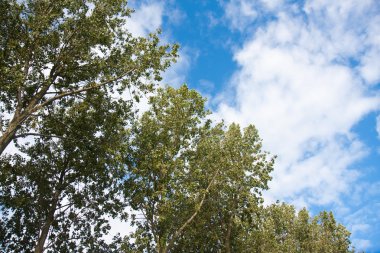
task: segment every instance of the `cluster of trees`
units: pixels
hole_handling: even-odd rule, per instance
[[[228,126],[209,120],[204,100],[199,93],[184,86],[177,88],[156,88],[162,73],[177,58],[177,45],[165,45],[159,42],[158,34],[151,34],[146,38],[133,36],[126,30],[125,22],[132,11],[128,9],[124,0],[62,1],[34,0],[0,0],[0,252],[278,252],[351,252],[348,231],[335,221],[332,214],[323,212],[312,218],[305,209],[298,212],[290,205],[277,203],[267,207],[263,206],[262,190],[266,190],[275,159],[261,149],[261,140],[255,127],[251,125],[243,129],[234,124]],[[109,222],[111,218],[132,221],[133,231],[125,237],[116,236],[111,242],[104,239],[111,229]],[[144,113],[138,113],[135,106],[143,95],[149,93],[149,109]],[[14,153],[4,152],[12,142],[18,152]]]

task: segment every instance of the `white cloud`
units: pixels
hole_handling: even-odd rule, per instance
[[[284,199],[290,196],[298,203],[300,198],[306,205],[313,204],[321,205],[339,201],[339,193],[347,192],[351,183],[357,178],[358,173],[354,171],[349,171],[345,169],[354,161],[363,156],[362,146],[359,141],[354,141],[349,147],[345,147],[343,142],[347,140],[340,141],[335,139],[327,142],[317,151],[312,153],[308,156],[307,151],[302,154],[306,157],[298,161],[291,161],[281,158],[279,164],[274,174],[275,180],[270,183],[271,192],[266,193],[275,198]],[[279,169],[281,165],[285,169]]]
[[[163,4],[159,2],[153,1],[148,3],[144,3],[140,5],[136,8],[134,14],[133,12],[130,19],[128,17],[126,27],[130,33],[131,33],[135,36],[145,36],[150,33],[155,31],[162,26],[163,10]]]
[[[186,13],[182,11],[178,8],[174,7],[167,7],[166,5],[165,11],[165,15],[168,19],[168,22],[174,25],[180,25],[187,17]]]
[[[276,10],[278,7],[283,5],[284,0],[260,0],[260,2],[264,5],[266,9],[271,10]]]
[[[380,82],[380,70],[379,72],[380,66],[380,51],[377,47],[377,49],[373,49],[366,53],[363,57],[362,65],[360,67],[360,71],[363,77],[369,85],[370,84],[375,84]]]
[[[218,116],[229,122],[236,121],[244,125],[254,123],[258,128],[266,149],[279,156],[270,190],[267,194],[269,199],[291,199],[294,203],[311,204],[339,203],[341,194],[348,191],[352,182],[358,177],[358,171],[348,170],[352,164],[362,158],[366,153],[366,149],[357,137],[351,132],[351,128],[366,114],[379,108],[379,98],[367,95],[370,82],[375,82],[380,75],[380,69],[373,64],[380,58],[371,56],[380,49],[378,41],[378,14],[372,11],[376,2],[359,0],[337,1],[318,0],[307,2],[303,6],[280,4],[265,7],[264,10],[277,18],[263,23],[255,23],[256,29],[252,36],[244,42],[243,46],[234,52],[234,58],[240,67],[231,80],[231,87],[235,95],[233,103],[221,102],[217,110]],[[226,18],[230,20],[231,27],[248,26],[254,21],[253,2],[232,0],[226,4]],[[246,12],[244,5],[249,3],[253,12]],[[231,94],[223,94],[226,100],[230,100]],[[249,26],[242,29],[250,32]],[[261,1],[261,8],[265,5],[265,1]]]
[[[357,224],[353,225],[351,231],[352,233],[361,232],[367,232],[369,230],[370,226],[371,225],[367,224],[363,223],[365,224]]]
[[[367,24],[368,28],[367,40],[368,40],[367,46],[369,50],[365,52],[362,58],[360,69],[362,75],[366,81],[370,84],[375,84],[380,82],[380,42],[380,26],[378,25],[380,22],[380,14],[379,16],[374,17],[371,23]],[[380,7],[377,8],[380,9]]]
[[[230,20],[231,24],[230,24],[233,29],[241,30],[257,18],[258,14],[256,8],[255,2],[251,1],[243,0],[234,0],[227,2],[224,7],[225,9],[227,19]]]
[[[132,6],[135,10],[135,12],[131,14],[131,18],[127,19],[127,24],[126,28],[135,36],[147,36],[149,33],[154,32],[162,26],[163,18],[167,17],[169,23],[176,25],[180,25],[182,21],[186,18],[186,14],[179,9],[174,7],[168,2],[153,0],[150,1],[144,1],[140,2],[136,1],[131,2]],[[187,48],[180,48],[179,53],[179,57],[176,63],[173,63],[169,69],[163,73],[163,81],[160,83],[164,85],[169,85],[177,87],[186,82],[186,77],[193,59],[197,57],[194,53],[190,53],[191,50]],[[172,39],[169,33],[165,30],[161,37],[161,41],[164,43],[171,43]]]
[[[174,63],[170,66],[168,70],[163,73],[163,79],[162,83],[165,84],[176,87],[178,87],[184,83],[186,82],[188,72],[191,66],[191,64],[195,57],[191,57],[191,55],[190,51],[186,48],[181,48],[179,52],[179,58],[178,58],[176,63]]]
[[[284,7],[284,0],[258,0],[254,1],[248,0],[230,0],[221,4],[225,11],[225,18],[230,23],[226,24],[232,29],[235,30],[244,31],[248,29],[254,23],[259,20],[264,20],[270,18],[276,12],[281,11]],[[293,9],[292,5],[288,5],[287,8],[289,10]]]

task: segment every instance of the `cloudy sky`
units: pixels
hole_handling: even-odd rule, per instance
[[[373,252],[380,252],[380,149],[380,2],[376,0],[287,0],[142,0],[129,2],[136,10],[128,24],[129,30],[137,35],[144,35],[158,28],[162,29],[162,39],[167,42],[178,42],[181,46],[180,59],[165,75],[165,83],[176,87],[185,82],[208,98],[208,106],[214,113],[214,118],[228,122],[237,122],[244,126],[253,123],[258,128],[266,150],[278,156],[269,191],[265,195],[267,202],[278,200],[292,203],[298,207],[307,206],[314,214],[321,210],[333,210],[337,219],[351,230],[353,244],[358,248]]]

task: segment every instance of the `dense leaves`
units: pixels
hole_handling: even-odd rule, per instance
[[[140,250],[149,248],[154,249],[158,252],[170,252],[184,246],[185,239],[199,250],[201,246],[191,237],[206,230],[204,226],[209,226],[209,235],[202,233],[203,237],[216,235],[213,241],[209,240],[207,245],[216,245],[218,240],[224,241],[225,237],[231,237],[228,226],[231,219],[242,216],[252,208],[257,207],[261,200],[260,195],[262,189],[266,189],[272,167],[273,161],[266,159],[266,154],[260,150],[261,146],[256,130],[252,125],[245,129],[243,134],[239,126],[231,125],[227,131],[221,123],[213,127],[205,118],[204,99],[197,93],[184,86],[177,90],[170,88],[160,90],[158,96],[151,99],[152,110],[144,114],[134,129],[133,135],[134,139],[130,148],[131,168],[128,178],[128,188],[131,199],[130,205],[137,211],[141,212],[142,220],[135,219],[138,228],[133,237],[137,240],[134,244],[135,248]],[[212,222],[217,223],[213,227]]]
[[[33,136],[29,145],[16,145],[21,155],[1,155],[0,160],[0,187],[1,217],[0,246],[7,252],[67,252],[87,250],[98,251],[108,248],[101,237],[109,230],[108,219],[114,216],[125,219],[121,187],[125,173],[125,160],[128,126],[133,120],[132,102],[137,100],[142,93],[152,92],[155,84],[161,79],[160,74],[175,60],[177,46],[161,45],[156,34],[135,38],[125,28],[131,11],[123,0],[81,1],[68,0],[62,1],[30,0],[24,1],[0,0],[0,156],[12,140]]]
[[[103,95],[93,91],[83,101],[74,103],[70,108],[51,109],[49,117],[43,120],[41,134],[46,137],[39,138],[31,145],[21,147],[27,158],[17,155],[11,156],[5,156],[1,159],[2,169],[0,173],[0,199],[2,206],[0,246],[7,252],[32,252],[35,246],[37,252],[42,252],[43,247],[49,252],[71,252],[86,249],[99,251],[103,244],[102,237],[109,229],[107,218],[119,216],[123,219],[125,203],[121,197],[122,183],[125,174],[123,161],[126,133],[124,127],[129,116],[130,105],[117,102],[107,102]]]
[[[161,79],[160,73],[167,68],[176,56],[177,46],[160,45],[158,37],[153,34],[146,38],[134,38],[125,28],[131,10],[127,8],[125,0],[84,1],[70,0],[61,1],[33,0],[22,1],[10,0],[0,0],[0,127],[0,155],[13,139],[26,135],[32,130],[39,132],[35,127],[40,121],[41,117],[50,115],[46,110],[47,105],[69,106],[75,98],[93,89],[101,90],[106,93],[115,92],[121,94],[127,90],[137,99],[141,92],[151,91],[155,82]]]
[[[336,253],[345,252],[354,252],[350,248],[350,242],[349,238],[350,234],[341,224],[336,223],[332,213],[324,211],[312,218],[305,208],[297,212],[293,206],[282,203],[283,204],[276,203],[262,209],[259,215],[255,227],[248,227],[244,245],[244,249],[239,250],[239,252],[303,252],[313,253],[332,252]]]

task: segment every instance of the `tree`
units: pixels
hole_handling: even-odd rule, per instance
[[[243,217],[245,212],[259,205],[261,189],[266,189],[273,161],[266,158],[266,153],[261,151],[261,144],[254,126],[247,127],[242,135],[241,128],[233,123],[226,132],[222,123],[212,126],[210,121],[205,119],[207,113],[204,108],[204,101],[198,93],[183,86],[177,90],[170,88],[159,90],[158,95],[152,98],[150,102],[152,109],[144,114],[132,132],[133,139],[130,152],[130,167],[128,175],[130,203],[131,207],[142,214],[134,219],[138,229],[132,236],[135,241],[131,248],[137,251],[170,252],[179,252],[196,250],[213,251],[219,248],[231,252],[233,238],[232,231],[236,226],[237,220]],[[208,238],[211,233],[216,233],[220,236],[201,246],[201,237]]]
[[[129,103],[113,102],[99,90],[92,90],[87,93],[83,101],[76,101],[68,108],[48,106],[49,114],[43,120],[41,124],[41,137],[36,138],[33,144],[20,146],[25,155],[6,155],[1,159],[2,169],[0,173],[0,200],[1,204],[0,233],[0,247],[6,252],[89,252],[110,252],[111,246],[104,242],[103,237],[110,229],[108,222],[109,217],[118,217],[125,219],[125,202],[122,197],[123,182],[125,174],[123,157],[126,153],[127,133],[125,127],[131,120],[132,115]]]
[[[232,124],[223,134],[222,140],[218,145],[220,152],[219,160],[212,159],[211,162],[216,162],[215,166],[220,167],[220,174],[213,190],[209,195],[203,209],[208,210],[200,215],[186,235],[179,241],[176,253],[185,251],[196,252],[242,252],[244,248],[243,245],[245,240],[244,236],[248,236],[248,232],[247,227],[255,225],[254,215],[259,211],[263,200],[261,196],[262,190],[267,189],[267,184],[270,179],[269,173],[272,171],[274,159],[268,158],[268,154],[262,150],[261,140],[258,136],[257,130],[251,125],[246,128],[242,131],[238,125]]]
[[[314,252],[333,252],[342,253],[347,252],[350,246],[350,242],[349,238],[350,234],[343,225],[337,224],[333,215],[332,212],[323,211],[313,219],[312,224],[312,236],[314,240]]]
[[[0,160],[1,246],[9,252],[42,252],[46,250],[64,252],[75,250],[90,249],[98,251],[109,248],[100,238],[109,229],[105,216],[122,215],[123,205],[120,187],[125,172],[121,161],[127,136],[126,128],[132,121],[132,99],[138,100],[142,93],[151,92],[156,82],[161,79],[160,74],[176,57],[177,45],[169,46],[160,44],[157,34],[152,34],[145,38],[135,38],[124,28],[131,11],[123,0],[85,1],[48,1],[44,0],[8,1],[0,0],[0,156],[11,141],[28,136],[34,136],[33,145],[19,146],[22,155],[1,155]],[[130,92],[127,103],[125,91]]]
[[[336,223],[332,213],[327,213],[325,210],[314,217],[311,217],[305,208],[297,212],[293,206],[283,203],[282,204],[276,203],[262,209],[259,214],[259,218],[256,222],[256,226],[247,228],[245,233],[249,234],[244,246],[246,250],[241,252],[305,252],[313,253],[321,252],[339,252],[343,253],[354,252],[350,247],[351,246],[349,238],[350,234],[343,225]]]
[[[152,109],[144,114],[132,131],[133,140],[130,152],[130,168],[128,172],[128,192],[130,199],[130,206],[143,214],[143,220],[138,220],[136,216],[134,220],[138,228],[133,236],[136,240],[135,247],[138,251],[147,250],[152,250],[156,252],[168,252],[172,247],[176,239],[197,214],[202,205],[202,201],[207,193],[207,185],[202,184],[213,176],[207,175],[201,175],[199,171],[194,170],[190,165],[193,154],[192,149],[196,148],[195,144],[210,127],[209,122],[201,123],[207,113],[204,109],[204,100],[197,92],[189,90],[185,85],[178,90],[172,88],[160,89],[157,96],[151,98],[150,103]],[[201,176],[205,177],[202,181],[198,181]]]
[[[72,0],[61,1],[45,0],[28,0],[24,1],[10,0],[0,0],[0,156],[12,140],[30,135],[39,135],[39,123],[48,116],[47,106],[68,107],[78,98],[84,97],[87,92],[97,89],[107,93],[130,91],[132,96],[138,99],[140,92],[147,92],[152,90],[154,81],[160,80],[160,72],[166,69],[176,56],[177,46],[160,45],[159,40],[156,34],[152,34],[147,38],[135,38],[124,28],[131,11],[124,0],[86,0],[82,1]]]

